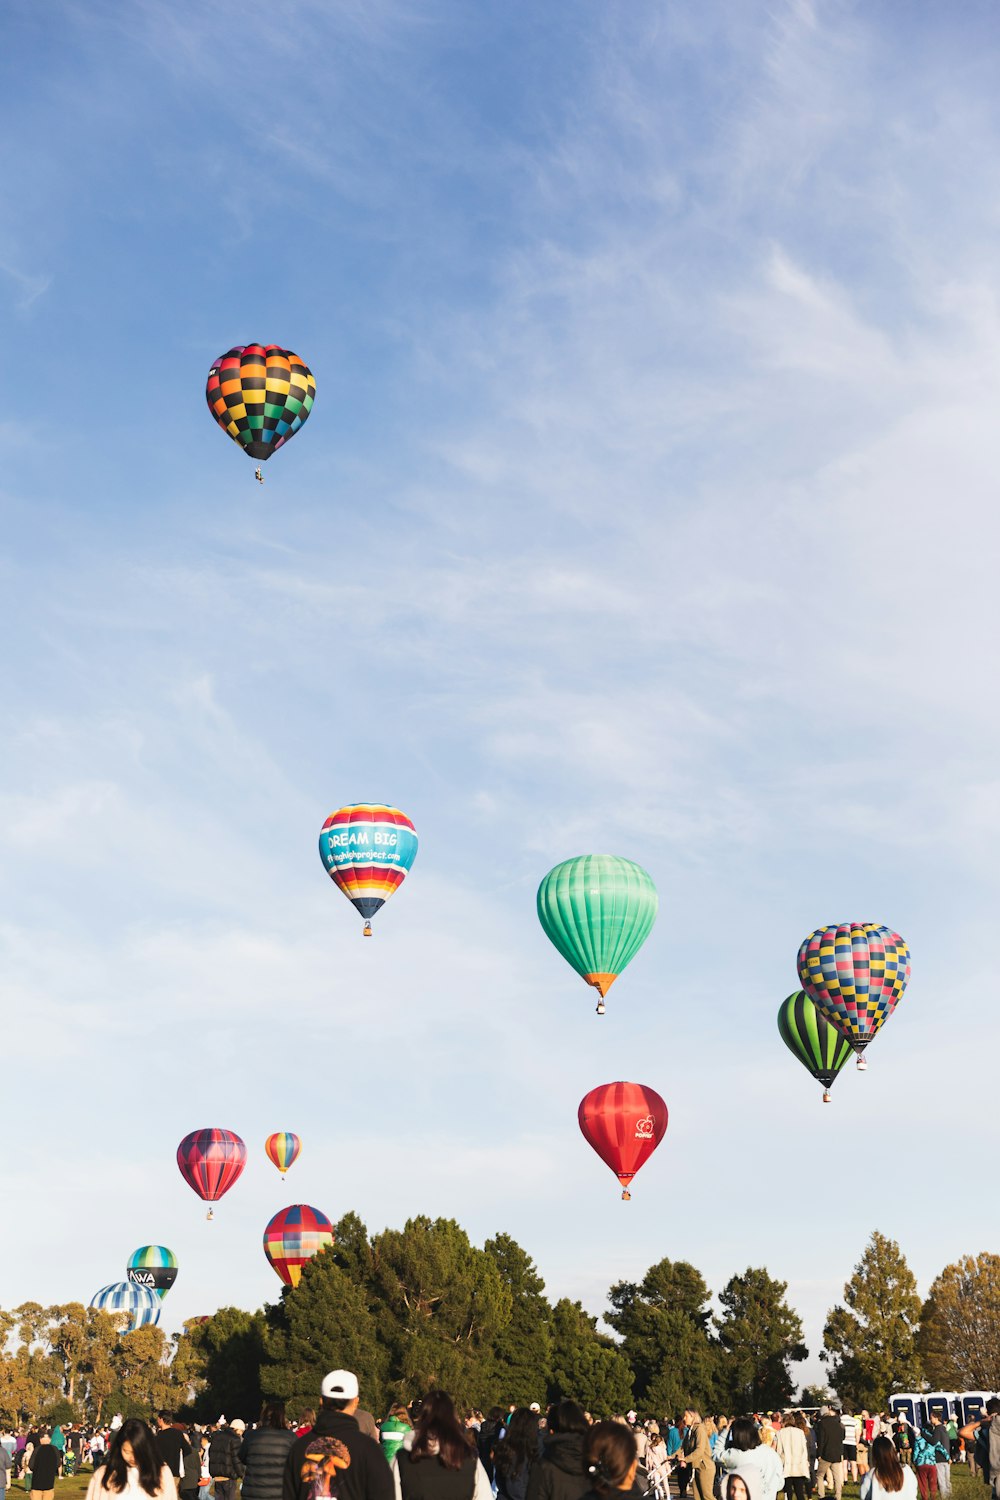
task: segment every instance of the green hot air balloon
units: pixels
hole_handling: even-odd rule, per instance
[[[778,1029],[784,1043],[793,1054],[824,1087],[823,1102],[830,1103],[829,1089],[852,1053],[851,1043],[822,1013],[804,990],[792,993],[782,1004],[778,1013]]]
[[[658,895],[650,875],[640,865],[619,856],[591,854],[571,859],[556,866],[543,878],[537,894],[537,913],[546,935],[570,965],[601,994],[596,1013],[605,1014],[604,999],[612,983],[634,957],[649,934],[657,915]]]

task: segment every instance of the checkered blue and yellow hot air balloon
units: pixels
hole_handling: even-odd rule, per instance
[[[403,882],[416,856],[419,841],[411,819],[397,808],[382,804],[352,804],[338,809],[325,820],[319,836],[319,850],[327,873],[364,919],[363,936],[372,936],[371,919]]]
[[[830,1088],[852,1053],[851,1045],[842,1032],[825,1017],[804,990],[797,990],[782,1003],[778,1013],[778,1028],[781,1038],[792,1053],[824,1087],[823,1102],[830,1103]]]
[[[816,930],[802,942],[798,955],[799,981],[822,1014],[844,1035],[857,1057],[860,1071],[867,1067],[863,1052],[899,1003],[910,977],[910,954],[904,939],[888,926],[864,921],[830,925]]]
[[[103,1286],[91,1299],[90,1306],[112,1314],[126,1314],[129,1320],[128,1331],[149,1324],[158,1323],[160,1314],[160,1303],[153,1290],[146,1286],[126,1281]]]
[[[658,895],[652,878],[640,865],[619,856],[590,854],[563,861],[546,875],[537,891],[537,913],[545,934],[570,965],[600,993],[596,1013],[605,1014],[605,997],[611,985],[636,955],[652,929],[658,909]]]
[[[316,386],[312,373],[302,360],[290,350],[277,345],[235,346],[215,360],[210,369],[206,387],[207,405],[218,425],[258,463],[265,462],[298,431],[309,417],[314,402]],[[258,466],[256,477],[263,480]]]
[[[132,1283],[150,1287],[161,1302],[173,1285],[178,1273],[177,1259],[173,1251],[163,1245],[144,1245],[134,1251],[126,1266],[127,1279]]]
[[[298,1135],[293,1132],[273,1132],[265,1142],[265,1153],[283,1176],[297,1158],[301,1150],[301,1141]]]
[[[295,1204],[287,1207],[274,1215],[264,1231],[263,1246],[266,1257],[278,1276],[288,1285],[297,1288],[305,1262],[334,1244],[334,1227],[325,1214],[307,1204]]]

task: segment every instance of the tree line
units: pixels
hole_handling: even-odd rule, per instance
[[[253,1418],[263,1398],[282,1398],[296,1411],[312,1404],[331,1361],[358,1372],[366,1405],[377,1411],[438,1384],[472,1407],[574,1398],[599,1415],[633,1407],[650,1414],[676,1413],[689,1403],[706,1411],[744,1412],[788,1406],[795,1395],[794,1366],[807,1356],[799,1317],[786,1301],[787,1284],[754,1267],[733,1275],[717,1295],[718,1311],[703,1275],[687,1262],[661,1259],[638,1282],[618,1281],[609,1290],[605,1334],[580,1303],[563,1298],[551,1303],[530,1254],[502,1232],[476,1248],[456,1221],[418,1217],[373,1236],[353,1212],[337,1224],[335,1246],[306,1265],[298,1288],[285,1288],[279,1301],[254,1312],[229,1307],[189,1324],[171,1340],[155,1325],[121,1333],[118,1316],[74,1303],[46,1308],[34,1302],[0,1314],[0,1418],[11,1424],[30,1417],[91,1420],[173,1407],[201,1421],[225,1413]],[[934,1388],[1000,1389],[1000,1256],[966,1257],[937,1277],[924,1304],[899,1246],[876,1231],[825,1324],[823,1352],[837,1396],[855,1406],[884,1409],[890,1389],[918,1389],[925,1378]],[[799,1398],[813,1403],[826,1393],[811,1388]]]

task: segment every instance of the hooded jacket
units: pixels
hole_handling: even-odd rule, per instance
[[[585,1471],[583,1450],[584,1435],[579,1432],[553,1433],[545,1442],[541,1459],[532,1466],[529,1477],[526,1500],[582,1500],[582,1496],[591,1489],[591,1480]]]
[[[295,1440],[286,1458],[281,1500],[314,1500],[323,1493],[345,1500],[395,1500],[392,1474],[376,1442],[360,1431],[353,1416],[323,1407],[319,1412],[315,1426],[309,1434]]]
[[[761,1443],[755,1448],[745,1450],[734,1448],[726,1448],[719,1454],[722,1466],[728,1472],[739,1472],[744,1479],[749,1472],[756,1477],[758,1500],[773,1500],[784,1485],[785,1475],[781,1460],[771,1446]]]
[[[243,1500],[282,1500],[285,1464],[291,1448],[297,1440],[290,1429],[266,1426],[256,1428],[246,1434],[239,1450],[239,1457],[245,1468],[242,1490]]]

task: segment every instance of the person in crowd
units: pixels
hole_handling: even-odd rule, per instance
[[[89,1444],[89,1449],[92,1465],[95,1471],[104,1461],[106,1449],[104,1436],[102,1430],[98,1429],[92,1434]]]
[[[655,1500],[669,1500],[669,1466],[665,1441],[657,1423],[653,1422],[650,1426],[646,1455],[646,1468],[649,1485]]]
[[[396,1500],[491,1500],[491,1487],[477,1451],[458,1421],[451,1397],[443,1391],[433,1390],[426,1395],[414,1428],[412,1446],[400,1450],[393,1463],[392,1472]],[[495,1464],[498,1483],[501,1477],[502,1439],[495,1449]],[[535,1449],[537,1453],[537,1416],[529,1412],[534,1421]],[[515,1413],[507,1420],[511,1427],[519,1409],[515,1408]]]
[[[993,1397],[986,1404],[984,1416],[962,1427],[959,1434],[971,1456],[971,1467],[980,1471],[985,1482],[989,1485],[991,1477],[990,1452],[991,1445],[1000,1452],[1000,1399]],[[995,1441],[991,1444],[991,1432]]]
[[[179,1482],[184,1468],[184,1456],[192,1452],[192,1446],[182,1426],[176,1422],[173,1413],[162,1411],[156,1415],[155,1443],[162,1462],[167,1464],[175,1480]]]
[[[504,1424],[504,1413],[502,1407],[494,1405],[487,1413],[477,1435],[476,1441],[478,1453],[492,1488],[494,1484],[494,1451]]]
[[[170,1469],[161,1459],[152,1429],[139,1418],[130,1418],[122,1422],[115,1432],[104,1464],[96,1469],[89,1482],[86,1500],[109,1500],[110,1495],[127,1495],[134,1500],[146,1495],[153,1500],[176,1500],[176,1486]]]
[[[913,1438],[913,1458],[921,1500],[929,1500],[938,1493],[937,1474],[937,1452],[930,1426],[925,1424],[915,1432]]]
[[[714,1500],[713,1490],[716,1468],[712,1458],[707,1426],[694,1408],[686,1408],[683,1414],[684,1435],[679,1457],[690,1469],[695,1500]]]
[[[641,1495],[635,1483],[638,1466],[638,1455],[635,1434],[626,1422],[600,1421],[593,1424],[587,1432],[584,1445],[584,1466],[591,1486],[585,1493],[583,1500],[606,1500],[621,1493]]]
[[[784,1487],[785,1476],[781,1461],[773,1447],[761,1441],[760,1431],[751,1417],[735,1418],[730,1427],[727,1445],[720,1455],[722,1466],[728,1474],[738,1469],[751,1468],[756,1471],[759,1481],[757,1488],[761,1500],[773,1500]],[[722,1489],[725,1495],[726,1489],[725,1482]]]
[[[59,1473],[62,1455],[60,1451],[51,1444],[51,1432],[43,1428],[39,1433],[37,1445],[32,1448],[30,1456],[30,1479],[32,1492],[37,1500],[52,1500],[56,1479]]]
[[[858,1446],[858,1457],[857,1461],[859,1481],[864,1478],[869,1469],[870,1440],[865,1436],[864,1424],[862,1421],[859,1433]]]
[[[9,1446],[5,1441],[0,1447],[0,1500],[5,1500],[6,1493],[11,1483],[13,1460],[13,1438]]]
[[[755,1469],[743,1467],[725,1473],[721,1491],[722,1500],[760,1500],[760,1478]]]
[[[245,1425],[240,1418],[227,1425],[221,1417],[213,1426],[208,1445],[207,1458],[209,1474],[213,1482],[216,1500],[237,1500],[238,1482],[244,1470],[238,1456]]]
[[[184,1429],[184,1424],[175,1420],[172,1425],[179,1431],[188,1444],[187,1451],[181,1450],[181,1470],[178,1480],[178,1488],[180,1500],[196,1500],[202,1493],[201,1487],[203,1456],[202,1451],[201,1435],[194,1426],[188,1431]],[[207,1500],[207,1485],[202,1499]]]
[[[873,1438],[869,1454],[870,1464],[869,1471],[862,1482],[860,1492],[860,1500],[907,1500],[917,1500],[917,1483],[912,1470],[901,1463],[894,1443],[889,1436],[881,1434]]]
[[[835,1500],[841,1500],[844,1478],[843,1452],[844,1444],[844,1430],[840,1419],[828,1405],[823,1408],[814,1430],[817,1444],[817,1493],[820,1500],[824,1500],[827,1483],[833,1484]]]
[[[949,1444],[949,1450],[952,1463],[958,1462],[960,1455],[960,1441],[958,1435],[958,1424],[954,1415],[950,1415],[945,1423]]]
[[[547,1436],[543,1444],[541,1458],[532,1467],[527,1488],[527,1500],[579,1500],[590,1487],[590,1479],[584,1467],[584,1444],[589,1425],[585,1412],[574,1402],[566,1400],[550,1406],[547,1415]]]
[[[794,1413],[777,1429],[774,1446],[776,1455],[781,1463],[784,1475],[784,1491],[789,1500],[806,1500],[811,1473],[806,1435]]]
[[[911,1465],[913,1452],[912,1431],[909,1424],[900,1413],[893,1424],[892,1431],[892,1437],[900,1462],[908,1467]]]
[[[526,1500],[531,1469],[539,1457],[539,1415],[530,1409],[522,1407],[515,1410],[509,1420],[505,1437],[495,1448],[495,1478],[499,1500]]]
[[[860,1426],[859,1422],[850,1407],[846,1407],[841,1414],[841,1423],[843,1431],[843,1458],[845,1473],[845,1478],[856,1482],[858,1478],[857,1454]]]
[[[325,1376],[321,1385],[321,1406],[312,1431],[297,1438],[289,1451],[285,1466],[282,1494],[284,1500],[312,1500],[317,1482],[326,1484],[325,1493],[330,1494],[330,1476],[336,1475],[335,1491],[340,1500],[393,1500],[393,1480],[377,1441],[361,1431],[355,1418],[359,1403],[359,1385],[355,1373],[335,1369]]]
[[[295,1430],[295,1436],[298,1438],[305,1436],[312,1431],[315,1424],[317,1415],[315,1409],[307,1408],[301,1412],[299,1424]]]
[[[287,1424],[284,1402],[275,1400],[263,1404],[257,1425],[243,1437],[238,1456],[244,1470],[242,1488],[242,1500],[282,1500],[282,1494],[285,1464],[296,1437]]]
[[[406,1407],[399,1402],[392,1406],[388,1415],[381,1424],[379,1432],[380,1447],[387,1461],[391,1465],[399,1449],[412,1430],[412,1423]],[[482,1429],[482,1418],[477,1425],[473,1419],[466,1423],[469,1430],[478,1436]]]
[[[929,1422],[930,1435],[935,1447],[936,1457],[937,1487],[941,1496],[951,1496],[951,1447],[947,1426],[941,1413],[935,1411]]]

